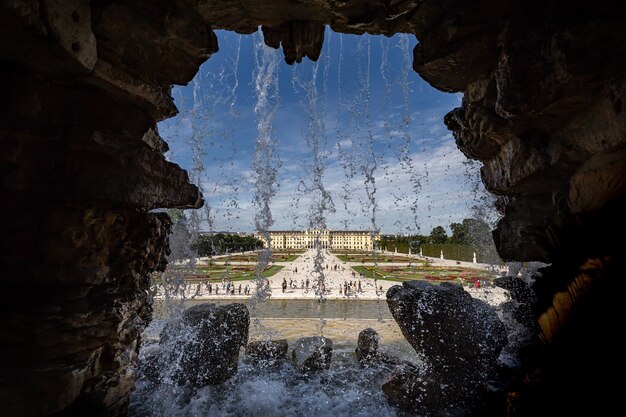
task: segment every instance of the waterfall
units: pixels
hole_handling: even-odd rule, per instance
[[[379,38],[379,46],[381,51],[379,72],[380,76],[383,81],[383,93],[378,101],[377,110],[383,115],[382,126],[386,142],[384,153],[392,149],[394,145],[394,135],[391,122],[393,118],[392,112],[393,102],[392,95],[394,87],[392,69],[389,64],[391,48],[391,43],[388,39]],[[398,207],[406,198],[406,194],[401,188],[400,184],[394,184],[394,171],[393,166],[389,166],[394,162],[382,156],[380,168],[383,182],[393,184],[393,188],[388,190],[394,201],[395,206]],[[398,219],[393,223],[398,228],[402,220]]]
[[[337,99],[335,132],[336,140],[336,146],[339,162],[344,171],[345,179],[342,188],[341,198],[344,209],[348,216],[342,222],[343,228],[348,229],[350,224],[349,219],[357,216],[357,212],[350,207],[351,197],[353,195],[355,187],[350,183],[356,173],[355,166],[352,162],[352,157],[351,153],[353,144],[350,135],[346,134],[343,124],[342,114],[344,107],[349,108],[351,100],[346,103],[343,90],[342,81],[343,74],[342,69],[344,65],[344,35],[339,33],[339,54],[337,68]]]
[[[193,387],[172,379],[173,372],[180,371],[177,363],[161,364],[158,379],[140,378],[130,416],[189,415],[339,416],[356,415],[398,416],[398,410],[388,405],[380,386],[389,378],[393,361],[363,368],[355,361],[355,345],[360,331],[369,326],[381,334],[381,353],[419,365],[419,360],[390,314],[381,285],[387,288],[404,280],[415,279],[421,259],[413,256],[406,267],[400,264],[401,251],[389,245],[389,254],[358,249],[336,262],[329,262],[326,251],[327,230],[352,229],[367,230],[372,242],[379,233],[404,230],[418,232],[437,200],[424,190],[444,174],[459,174],[440,161],[455,151],[449,146],[439,146],[450,137],[429,133],[417,104],[423,83],[412,71],[409,35],[396,35],[392,39],[335,34],[328,28],[319,62],[306,61],[289,68],[282,63],[282,51],[266,47],[260,31],[250,37],[219,32],[221,51],[204,64],[188,86],[173,89],[181,115],[163,125],[164,136],[173,148],[168,158],[188,170],[191,181],[201,187],[207,204],[202,210],[169,211],[175,223],[170,242],[172,249],[168,271],[156,277],[155,293],[173,313],[199,303],[247,303],[252,321],[249,330],[251,340],[288,339],[290,356],[297,338],[320,334],[333,340],[332,368],[320,373],[303,375],[287,360],[274,369],[260,368],[261,361],[241,354],[237,376],[218,386]],[[265,276],[271,261],[280,268],[279,250],[272,250],[270,230],[287,228],[290,220],[296,229],[308,229],[314,239],[306,264],[284,264],[278,280],[307,279],[307,289],[289,287],[289,294],[273,294]],[[258,254],[247,254],[224,261],[197,259],[193,245],[200,231],[251,231],[267,244]],[[144,338],[143,354],[157,350],[182,361],[175,344],[159,342],[159,322],[178,330],[178,314],[160,315],[158,301],[151,333]],[[252,294],[210,295],[196,282],[221,279],[252,285]],[[475,198],[482,201],[477,164],[466,161],[462,170]],[[448,101],[427,116],[441,126],[442,108],[453,105]],[[337,280],[359,290],[337,292]],[[370,287],[361,293],[361,281]],[[316,294],[308,289],[310,277]],[[179,339],[188,337],[181,329]],[[375,294],[369,276],[374,278]]]
[[[310,65],[310,74],[305,79],[294,67],[292,79],[292,84],[296,93],[303,93],[300,104],[305,113],[309,115],[306,129],[304,133],[304,139],[310,153],[310,161],[303,166],[307,176],[300,181],[298,192],[310,198],[308,214],[308,228],[315,233],[315,252],[312,276],[317,288],[317,295],[322,302],[325,298],[326,287],[324,269],[324,257],[321,236],[327,229],[327,213],[335,213],[335,208],[330,193],[325,189],[324,178],[329,153],[327,146],[326,123],[328,78],[330,63],[330,52],[326,50],[323,53],[320,61]],[[323,65],[321,98],[317,84],[320,64]]]
[[[408,229],[412,228],[414,233],[419,233],[420,229],[418,211],[422,186],[422,180],[428,177],[428,172],[426,164],[418,168],[413,162],[411,155],[411,151],[412,137],[410,131],[412,121],[410,111],[409,99],[411,91],[408,79],[409,73],[412,67],[410,59],[411,55],[409,44],[409,36],[402,33],[399,37],[399,46],[403,56],[400,80],[399,80],[402,93],[403,113],[400,122],[399,129],[401,133],[402,141],[398,151],[398,157],[402,168],[409,176],[413,198],[410,207],[412,214],[413,224],[406,227]],[[422,173],[417,170],[423,169]]]
[[[228,68],[222,67],[220,73],[224,74],[224,85],[223,90],[228,92],[223,101],[224,105],[229,109],[228,116],[223,115],[233,121],[220,130],[218,136],[225,144],[224,148],[229,148],[226,154],[217,160],[219,165],[218,171],[222,175],[216,176],[216,185],[214,191],[224,190],[224,196],[219,203],[222,205],[221,215],[228,224],[231,219],[236,219],[239,206],[239,186],[240,180],[235,173],[236,168],[235,164],[238,156],[235,138],[236,133],[235,128],[240,117],[236,104],[239,85],[239,77],[238,73],[241,49],[241,41],[242,35],[236,36],[236,45],[234,49],[234,56],[228,60]],[[209,224],[209,230],[212,230],[212,224]],[[219,147],[223,147],[220,143]]]
[[[265,45],[260,35],[255,37],[254,52],[256,66],[254,80],[256,99],[255,112],[257,116],[257,136],[253,164],[255,190],[253,200],[256,211],[254,222],[257,233],[265,240],[267,247],[259,252],[259,256],[256,268],[256,289],[253,297],[259,301],[267,299],[271,293],[271,289],[267,286],[263,273],[269,264],[271,256],[271,239],[269,230],[273,223],[272,213],[270,206],[271,199],[275,195],[277,186],[277,174],[280,161],[276,153],[276,139],[273,133],[273,120],[279,104],[279,98],[277,68],[279,60],[279,52]]]

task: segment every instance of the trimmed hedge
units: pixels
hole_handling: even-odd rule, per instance
[[[459,260],[463,261],[472,262],[474,250],[470,246],[454,244],[425,244],[421,246],[423,255],[431,257],[440,257],[440,251],[443,250],[445,259]],[[406,242],[387,242],[387,249],[390,253],[394,251],[394,245],[397,249],[397,253],[409,254],[409,244]],[[417,249],[412,249],[412,254],[419,254],[419,248]],[[481,262],[480,254],[477,251],[477,261]]]
[[[409,243],[407,242],[398,242],[388,241],[386,242],[382,242],[381,246],[386,247],[388,252],[394,252],[394,245],[397,249],[397,252],[400,253],[408,254],[409,250]],[[416,253],[415,249],[412,253]],[[418,254],[419,250],[418,248],[417,252]]]
[[[439,258],[442,250],[445,259],[457,260],[461,261],[472,262],[474,250],[471,246],[454,244],[425,244],[421,246],[423,255],[426,256]],[[477,251],[477,262],[483,262],[481,255]]]

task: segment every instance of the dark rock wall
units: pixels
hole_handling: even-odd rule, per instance
[[[624,362],[613,338],[625,316],[619,300],[623,287],[626,221],[626,116],[623,103],[626,96],[626,9],[620,2],[604,1],[590,3],[557,1],[501,2],[472,2],[473,13],[453,19],[445,18],[421,36],[414,53],[414,68],[437,89],[465,92],[461,107],[449,113],[444,120],[453,133],[459,148],[469,157],[483,162],[482,179],[487,188],[498,196],[497,206],[502,216],[494,233],[494,241],[503,260],[551,262],[538,276],[532,288],[539,300],[531,307],[541,343],[523,354],[522,374],[516,376],[509,394],[508,415],[579,415],[602,414],[619,404],[615,390],[603,381],[602,372]],[[475,6],[496,3],[492,9]]]
[[[555,358],[563,346],[572,347],[589,326],[588,314],[578,313],[576,305],[597,306],[610,294],[599,282],[615,283],[622,276],[624,239],[615,244],[606,235],[624,236],[626,126],[623,106],[626,50],[624,7],[617,1],[594,2],[485,0],[358,0],[347,2],[312,0],[129,0],[86,1],[74,0],[6,0],[0,4],[0,123],[0,170],[2,202],[0,260],[4,289],[0,306],[1,390],[5,414],[34,416],[54,413],[104,415],[122,414],[132,385],[138,335],[149,313],[148,274],[165,267],[169,219],[147,211],[159,207],[199,207],[203,200],[185,172],[162,157],[167,145],[159,138],[155,123],[177,113],[170,94],[172,84],[186,84],[202,62],[218,49],[212,27],[251,34],[261,25],[269,46],[283,46],[288,63],[319,56],[324,24],[341,33],[372,34],[414,33],[420,41],[414,52],[414,70],[439,90],[464,92],[463,105],[445,118],[463,153],[484,163],[482,174],[486,186],[499,196],[498,206],[503,216],[494,235],[500,253],[506,260],[541,260],[555,263],[536,287],[542,302],[536,311],[545,344],[555,344]],[[580,282],[580,266],[599,259],[603,266]],[[616,311],[605,320],[612,324],[622,312]],[[558,381],[558,366],[548,380]]]
[[[151,298],[148,293],[150,273],[165,270],[170,220],[166,215],[147,212],[156,207],[199,207],[203,201],[196,187],[190,184],[186,172],[163,158],[168,146],[157,136],[156,122],[177,112],[170,96],[171,84],[189,82],[199,66],[217,47],[214,35],[196,14],[188,12],[182,3],[127,2],[35,1],[4,1],[0,7],[0,74],[0,179],[1,211],[0,274],[3,288],[0,304],[0,396],[6,416],[79,415],[123,415],[134,381],[139,335],[151,316]]]
[[[482,27],[457,44],[458,49],[448,55],[448,60],[468,62],[468,67],[431,66],[433,62],[416,48],[414,66],[419,73],[425,72],[434,87],[465,93],[462,106],[448,114],[445,121],[454,134],[459,147],[468,157],[483,161],[482,178],[487,188],[500,197],[498,205],[503,216],[494,234],[499,253],[505,260],[553,262],[576,255],[605,254],[611,247],[602,247],[604,230],[586,226],[590,217],[600,217],[600,212],[610,204],[624,205],[620,198],[626,189],[626,115],[623,110],[626,47],[623,34],[624,12],[617,2],[598,2],[592,7],[579,3],[550,1],[544,2],[525,2],[509,7],[498,26],[485,18]],[[470,62],[477,47],[479,51],[490,51],[488,59]],[[624,223],[620,218],[606,217],[604,226],[612,228]],[[429,35],[425,35],[424,44],[429,44]]]

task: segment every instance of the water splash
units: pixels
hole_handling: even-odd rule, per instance
[[[133,416],[193,416],[198,415],[230,417],[251,416],[260,415],[270,417],[292,416],[296,417],[315,416],[325,417],[348,416],[365,417],[369,416],[394,417],[401,415],[396,409],[388,405],[379,387],[384,381],[389,372],[383,369],[365,369],[343,366],[323,374],[304,376],[295,370],[285,367],[273,372],[261,372],[253,366],[241,365],[237,379],[229,381],[220,387],[207,387],[194,391],[186,391],[182,387],[178,396],[165,391],[158,395],[150,395],[150,401],[141,401],[141,395],[147,390],[144,384],[139,384],[135,402],[131,407]]]

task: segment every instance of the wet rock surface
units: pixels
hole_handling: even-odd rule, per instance
[[[278,340],[266,340],[250,342],[246,347],[246,355],[250,361],[253,361],[262,365],[260,366],[273,366],[282,362],[286,359],[288,348],[288,341],[285,339],[280,339]]]
[[[429,410],[425,402],[429,403],[432,400],[425,398],[429,395],[434,403],[440,400],[440,395],[433,396],[432,389],[428,391],[430,381],[425,381],[420,375],[420,370],[415,366],[405,364],[393,370],[389,378],[382,386],[382,390],[388,402],[393,405],[403,410],[407,410],[423,412],[429,412],[429,415],[437,415],[433,410]]]
[[[411,365],[409,363],[398,358],[387,354],[379,350],[380,335],[373,329],[367,328],[359,333],[357,344],[357,348],[355,350],[357,360],[362,366],[379,367],[391,369],[397,366]]]
[[[379,354],[378,349],[379,345],[380,337],[374,329],[368,328],[360,332],[358,338],[357,347],[355,350],[356,355],[359,362],[367,362],[375,360]]]
[[[246,346],[248,341],[249,315],[247,307],[242,304],[217,305],[210,303],[204,303],[189,308],[185,310],[180,320],[172,321],[166,327],[161,335],[162,369],[171,369],[171,375],[179,384],[197,387],[221,384],[237,373],[240,348]]]
[[[420,375],[413,375],[405,370],[399,373],[388,383],[385,392],[395,393],[389,399],[396,402],[406,398],[398,404],[429,415],[444,415],[448,412],[471,409],[482,392],[483,386],[494,374],[500,352],[507,342],[506,330],[493,309],[483,302],[472,298],[461,286],[445,283],[436,286],[423,281],[414,281],[390,288],[387,293],[387,302],[390,310],[405,337],[426,363]],[[404,389],[405,395],[397,394]]]
[[[330,368],[332,357],[332,348],[333,344],[331,340],[322,336],[314,336],[301,338],[295,341],[293,345],[292,356],[292,363],[296,368],[305,373],[326,370]]]
[[[572,259],[584,253],[597,253],[597,243],[602,240],[600,229],[620,222],[609,205],[614,204],[624,209],[624,177],[626,173],[622,155],[626,146],[626,116],[622,105],[626,93],[623,74],[624,38],[614,38],[615,30],[624,23],[624,14],[617,4],[603,1],[591,10],[582,4],[572,5],[547,0],[539,8],[521,3],[503,13],[504,2],[474,14],[471,20],[482,15],[485,19],[471,35],[454,44],[456,54],[489,52],[487,58],[472,63],[465,58],[466,67],[438,66],[439,71],[432,71],[429,56],[421,56],[423,62],[415,67],[434,87],[465,92],[462,106],[448,113],[445,122],[454,135],[459,149],[469,157],[483,162],[482,178],[486,188],[499,196],[498,207],[502,216],[493,237],[502,259],[509,260],[554,262],[565,257]],[[489,19],[493,13],[507,15],[501,26]],[[434,47],[430,42],[431,32],[423,39],[421,49]],[[602,252],[610,253],[616,250],[600,242]],[[599,230],[588,221],[594,217],[601,225]],[[437,26],[443,30],[449,23],[444,19]],[[490,31],[499,35],[481,38]],[[448,62],[456,55],[450,54]]]

